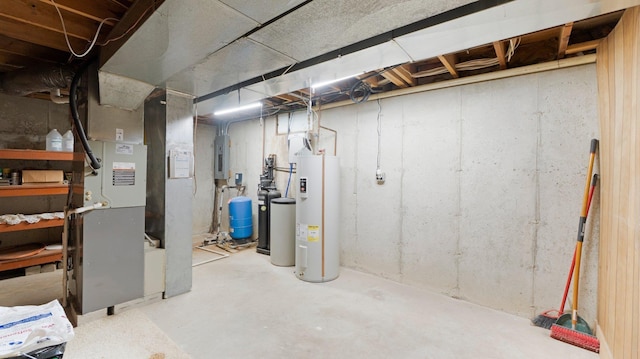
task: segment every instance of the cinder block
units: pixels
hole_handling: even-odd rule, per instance
[[[56,264],[54,263],[50,263],[48,264],[43,264],[41,267],[41,273],[51,272],[55,271],[56,267]]]
[[[41,268],[38,264],[38,266],[34,266],[28,267],[25,268],[25,276],[42,273],[41,272]]]

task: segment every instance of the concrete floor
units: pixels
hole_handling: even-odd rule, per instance
[[[195,267],[193,273],[193,289],[189,293],[120,312],[95,324],[88,323],[76,328],[76,340],[69,343],[65,358],[79,358],[81,353],[105,353],[104,347],[127,351],[126,358],[164,358],[141,349],[149,335],[161,336],[173,352],[166,352],[166,358],[183,358],[185,353],[193,358],[405,358],[545,358],[552,357],[596,359],[597,354],[551,339],[547,330],[531,326],[529,320],[351,270],[342,268],[339,279],[323,284],[308,283],[294,278],[292,267],[277,267],[270,264],[269,257],[258,254],[253,250],[243,250],[224,259]],[[129,342],[124,348],[120,339],[98,334],[101,326],[107,329],[139,326],[141,339]],[[96,339],[91,339],[89,331],[96,332]],[[103,357],[113,357],[113,351]],[[204,258],[198,253],[198,262]]]

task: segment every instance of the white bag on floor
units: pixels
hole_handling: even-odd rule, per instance
[[[38,306],[28,306],[0,307],[0,358],[7,358],[30,352],[37,349],[64,343],[72,339],[74,335],[73,327],[67,318],[64,310],[56,299],[46,304]]]

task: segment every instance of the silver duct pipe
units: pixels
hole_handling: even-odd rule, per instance
[[[75,72],[73,68],[66,66],[44,65],[37,68],[25,68],[5,73],[0,74],[0,93],[11,95],[22,96],[37,92],[48,92],[63,88],[68,88],[70,84]]]

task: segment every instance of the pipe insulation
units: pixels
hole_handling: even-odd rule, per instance
[[[0,74],[0,93],[18,96],[24,96],[32,93],[41,92],[48,92],[63,88],[68,88],[72,80],[75,73],[74,68],[67,66],[45,65],[36,68],[25,68],[5,73]]]

